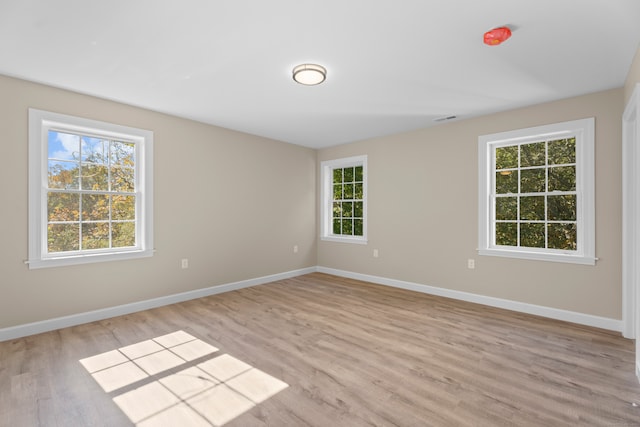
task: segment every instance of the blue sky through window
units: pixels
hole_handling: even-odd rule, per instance
[[[80,137],[76,135],[54,131],[48,131],[48,159],[65,160],[69,160],[73,161],[78,160],[80,152]]]

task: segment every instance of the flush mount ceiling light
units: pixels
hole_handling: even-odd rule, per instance
[[[293,70],[293,79],[298,83],[305,85],[316,85],[322,83],[326,78],[326,69],[320,65],[314,64],[302,64],[297,66]]]
[[[498,27],[484,33],[484,43],[491,46],[499,45],[511,37],[512,33],[511,28],[504,26],[502,27]]]

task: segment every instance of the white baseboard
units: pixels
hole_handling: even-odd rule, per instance
[[[0,329],[0,342],[77,325],[163,306],[226,292],[264,284],[275,281],[299,276],[317,271],[316,266],[252,279],[251,279],[205,288],[127,304],[57,318]]]
[[[393,279],[318,266],[251,279],[166,296],[57,318],[0,329],[0,342],[22,337],[118,316],[199,298],[295,277],[315,272],[320,272],[418,292],[451,298],[540,316],[620,332],[622,332],[623,322],[618,320],[508,300]],[[638,377],[640,380],[640,366],[638,366]]]
[[[440,296],[476,303],[489,306],[511,310],[574,323],[589,326],[620,332],[622,332],[623,322],[620,320],[596,316],[575,312],[536,305],[453,290],[387,278],[318,266],[317,271],[342,277],[355,279],[388,286],[394,287]]]

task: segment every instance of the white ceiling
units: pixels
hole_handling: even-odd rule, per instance
[[[622,86],[640,41],[640,0],[326,0],[313,2],[306,0],[0,0],[0,74],[13,76],[282,141],[317,148],[436,125],[435,118],[455,115],[460,119]],[[328,69],[327,82],[309,88],[295,83],[291,76],[292,67],[305,62],[320,63]],[[513,37],[503,45],[491,47],[482,44],[483,32],[505,24],[514,29]]]

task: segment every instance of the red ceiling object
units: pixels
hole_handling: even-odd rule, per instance
[[[499,45],[511,37],[512,33],[509,27],[498,27],[484,33],[484,43],[491,46]]]

